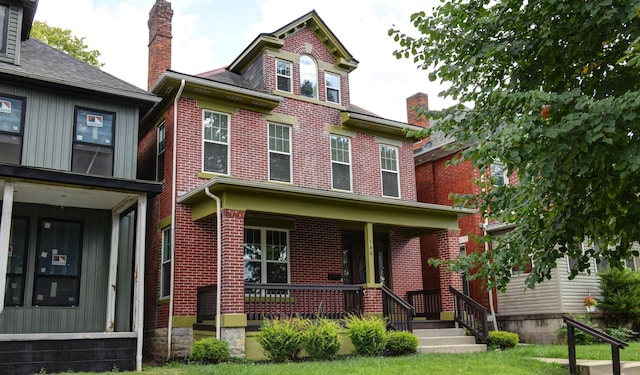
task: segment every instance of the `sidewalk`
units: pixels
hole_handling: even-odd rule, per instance
[[[612,362],[611,360],[583,360],[579,359],[576,361],[578,373],[582,375],[608,375],[613,373]],[[640,362],[626,361],[621,361],[621,375],[640,375]],[[549,363],[557,363],[568,368],[569,366],[569,359],[553,358],[541,358],[535,357],[534,359]]]

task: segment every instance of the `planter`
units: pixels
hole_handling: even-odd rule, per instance
[[[596,307],[594,306],[585,306],[587,312],[590,313],[595,312]]]

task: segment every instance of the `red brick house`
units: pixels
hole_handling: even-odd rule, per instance
[[[157,0],[149,15],[149,89],[163,100],[145,118],[146,127],[139,140],[141,178],[153,178],[164,182],[163,192],[149,202],[147,229],[145,336],[147,355],[162,357],[187,355],[194,339],[213,334],[229,342],[234,355],[249,356],[255,341],[252,333],[264,318],[321,315],[339,319],[350,313],[391,315],[382,302],[407,297],[408,292],[424,288],[419,236],[434,234],[433,250],[441,257],[456,257],[459,250],[458,218],[471,212],[418,201],[414,167],[413,142],[402,133],[408,124],[385,119],[351,104],[349,93],[349,75],[359,64],[314,10],[273,32],[260,34],[228,67],[193,76],[171,70],[171,5],[165,0]],[[442,292],[442,312],[453,312],[453,298],[447,286],[461,287],[460,277],[442,272],[439,276]],[[400,318],[391,318],[390,324],[409,324]]]

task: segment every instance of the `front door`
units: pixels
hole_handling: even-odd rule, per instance
[[[365,254],[364,233],[361,231],[348,231],[344,230],[342,234],[343,254],[343,278],[344,284],[353,285],[362,284],[366,283],[366,265]],[[388,255],[388,235],[385,233],[374,233],[374,246],[375,282],[390,286]]]

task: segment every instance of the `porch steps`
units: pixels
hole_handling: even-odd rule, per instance
[[[446,327],[444,328],[414,328],[413,332],[419,340],[418,352],[423,353],[454,353],[477,352],[486,351],[487,347],[486,344],[476,344],[475,337],[466,335],[463,328]],[[445,326],[453,325],[453,322],[445,323],[433,323]]]
[[[609,360],[577,360],[576,362],[578,373],[582,375],[607,375],[612,374],[612,362]],[[621,375],[640,375],[640,362],[621,361]],[[568,359],[548,358],[535,358],[541,361],[549,363],[557,363],[567,368],[569,367],[569,363]]]

